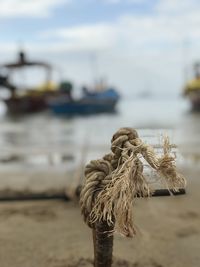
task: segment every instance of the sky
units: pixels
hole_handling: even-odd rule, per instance
[[[104,78],[109,84],[117,87],[126,96],[134,96],[144,91],[150,91],[154,94],[163,96],[180,95],[183,84],[191,75],[191,65],[200,59],[200,0],[195,0],[1,0],[0,13],[0,64],[5,62],[14,60],[17,52],[21,47],[25,49],[29,58],[49,61],[55,68],[53,80],[67,79],[73,81],[76,86],[83,84],[91,85],[95,79]],[[39,75],[35,74],[30,78],[37,80]]]

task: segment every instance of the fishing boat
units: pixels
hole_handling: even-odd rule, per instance
[[[196,63],[194,66],[195,76],[195,78],[189,81],[186,85],[184,89],[184,96],[188,98],[191,104],[192,108],[192,110],[196,110],[200,111],[200,63]]]
[[[116,106],[118,101],[120,97],[118,93],[115,89],[109,88],[104,88],[103,90],[90,92],[84,88],[83,89],[83,96],[79,99],[76,100],[70,99],[63,97],[59,97],[50,99],[48,103],[49,107],[52,111],[54,113],[58,115],[72,116],[75,115],[88,115],[100,113],[112,113],[116,111]]]
[[[8,89],[10,93],[9,97],[3,99],[7,106],[8,112],[12,114],[25,113],[23,114],[41,111],[47,108],[47,97],[51,96],[58,95],[60,92],[57,85],[53,84],[51,81],[52,72],[52,68],[50,64],[42,61],[31,61],[27,60],[25,53],[21,50],[18,55],[17,61],[9,63],[4,64],[0,66],[0,87]],[[12,75],[14,71],[22,69],[29,67],[28,68],[32,67],[43,68],[46,74],[45,80],[43,84],[37,87],[31,88],[26,88],[23,90],[11,82]],[[3,69],[5,74],[6,71],[6,75],[1,75]]]

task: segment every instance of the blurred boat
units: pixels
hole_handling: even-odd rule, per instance
[[[27,60],[24,52],[20,52],[17,61],[11,63],[7,63],[0,66],[0,70],[6,70],[6,75],[0,74],[0,84],[1,88],[5,88],[9,90],[10,94],[9,98],[3,99],[7,106],[8,112],[12,114],[18,114],[25,113],[23,114],[41,111],[47,108],[47,98],[51,96],[55,96],[65,92],[59,89],[58,91],[59,87],[51,82],[52,69],[51,65],[45,62],[39,61],[29,61]],[[37,87],[33,88],[27,88],[23,91],[10,81],[10,77],[13,71],[14,70],[18,70],[26,67],[41,67],[45,70],[46,74],[46,81],[41,85]]]
[[[194,67],[195,73],[195,78],[189,81],[186,85],[184,89],[184,96],[188,98],[191,104],[193,110],[199,110],[200,112],[200,63],[196,63]]]
[[[14,114],[25,114],[37,112],[42,111],[46,109],[48,109],[48,99],[51,97],[61,97],[65,98],[70,99],[71,85],[71,83],[67,82],[63,83],[60,83],[56,89],[52,89],[49,83],[35,89],[29,90],[28,90],[23,94],[16,94],[7,99],[4,99],[5,104],[6,103],[9,113]],[[63,84],[66,84],[67,88],[63,89]]]
[[[48,103],[50,108],[55,114],[60,115],[72,116],[75,115],[88,115],[100,113],[112,113],[116,111],[116,106],[119,99],[120,98],[118,92],[114,89],[106,89],[99,91],[90,92],[83,88],[83,95],[80,99],[76,100],[70,100],[67,98],[59,97],[50,99]]]
[[[56,90],[51,89],[50,83],[46,83],[41,88],[30,89],[22,93],[15,93],[10,95],[12,96],[7,99],[4,99],[5,104],[6,103],[8,110],[9,113],[15,114],[39,112],[47,108],[47,103],[46,101],[47,97],[58,94]]]
[[[29,113],[38,112],[43,110],[47,108],[46,101],[46,97],[50,95],[52,95],[48,92],[44,92],[39,95],[39,94],[28,95],[28,94],[18,96],[18,95],[10,97],[11,98],[5,99],[4,100],[5,104],[6,103],[8,110],[8,112],[14,114]]]

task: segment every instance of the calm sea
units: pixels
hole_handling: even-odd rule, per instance
[[[0,106],[0,147],[1,145],[0,159],[33,155],[35,161],[42,162],[43,159],[41,155],[62,152],[65,156],[70,158],[70,154],[77,155],[89,146],[94,152],[91,156],[102,151],[106,150],[110,143],[111,137],[116,130],[121,127],[133,127],[138,129],[142,136],[144,136],[149,143],[154,143],[159,142],[160,135],[167,133],[170,135],[173,143],[177,143],[185,154],[189,153],[200,154],[200,114],[195,114],[191,113],[189,103],[180,98],[171,99],[149,98],[147,99],[122,99],[117,108],[117,113],[108,115],[104,114],[86,117],[64,118],[59,118],[47,111],[47,112],[15,118],[8,117],[5,112],[5,108],[2,103]],[[54,158],[56,162],[56,155]]]

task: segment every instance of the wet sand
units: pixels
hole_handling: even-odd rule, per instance
[[[0,266],[3,267],[41,267],[88,267],[92,266],[93,251],[91,230],[83,223],[78,204],[73,202],[57,200],[44,201],[0,202]],[[184,170],[188,180],[187,194],[183,196],[173,197],[161,197],[148,200],[139,199],[135,206],[135,220],[138,230],[138,235],[132,239],[128,239],[115,234],[114,241],[114,254],[115,260],[113,266],[142,267],[196,267],[200,266],[200,256],[199,252],[200,236],[200,211],[199,206],[200,196],[199,192],[200,188],[200,182],[198,179],[198,172],[191,169]]]

